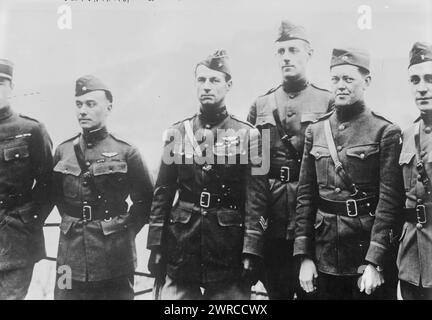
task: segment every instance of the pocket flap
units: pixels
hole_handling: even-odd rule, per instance
[[[399,163],[400,165],[409,164],[415,155],[415,153],[413,153],[403,152],[402,154],[401,152],[399,159]]]
[[[371,144],[369,145],[364,145],[347,148],[347,156],[350,156],[358,158],[363,160],[364,159],[368,158],[370,156],[379,152],[379,145],[377,144]]]
[[[258,115],[257,117],[255,126],[258,127],[272,126],[276,126],[275,120],[274,119],[273,114],[261,114],[263,115]]]
[[[124,161],[107,161],[109,162],[95,163],[93,166],[93,175],[96,176],[118,173],[127,173],[127,163]]]
[[[329,149],[326,147],[315,145],[313,145],[312,150],[311,148],[310,154],[314,156],[316,159],[320,159],[322,157],[329,157],[330,155]]]
[[[25,224],[30,223],[36,221],[39,217],[32,203],[29,203],[22,207],[17,210],[17,212],[20,218]]]
[[[187,224],[190,220],[193,212],[193,208],[194,204],[190,203],[186,203],[182,201],[180,201],[178,206],[172,209],[170,217],[170,222],[173,223],[178,223]]]
[[[61,222],[59,227],[61,232],[66,235],[70,230],[75,221],[79,220],[78,219],[65,215],[62,218]]]
[[[67,174],[75,176],[79,176],[81,172],[81,170],[79,166],[77,165],[68,163],[64,161],[61,161],[57,163],[53,170],[56,172],[64,174]]]
[[[108,235],[120,232],[126,230],[128,227],[126,216],[119,216],[115,217],[110,220],[102,220],[101,223],[101,227],[104,235]]]
[[[309,112],[307,113],[303,113],[301,116],[301,123],[305,123],[309,122],[311,123],[315,121],[324,114],[322,113],[313,113]]]
[[[217,212],[217,216],[220,226],[236,226],[240,227],[243,226],[243,220],[241,215],[240,212],[235,210],[222,209],[218,211]]]
[[[5,148],[4,151],[4,157],[5,161],[10,161],[16,159],[26,158],[29,157],[29,153],[28,146],[26,145],[20,145],[22,146],[17,146],[9,148]]]

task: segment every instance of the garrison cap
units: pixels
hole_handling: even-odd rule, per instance
[[[107,92],[109,97],[111,97],[110,101],[112,102],[112,94],[109,88],[99,79],[92,75],[87,75],[78,79],[76,82],[75,96],[77,97],[93,91],[101,90]]]
[[[356,48],[334,48],[331,59],[331,64],[330,68],[340,65],[351,65],[363,68],[370,71],[370,56],[368,52],[362,49]]]
[[[279,42],[297,39],[302,40],[310,44],[309,38],[305,29],[305,28],[299,25],[296,25],[286,20],[282,20],[279,28],[276,41],[274,42]]]
[[[223,50],[218,50],[214,53],[203,60],[197,64],[197,68],[199,65],[203,65],[213,70],[219,71],[224,73],[227,74],[231,79],[231,70],[229,64],[229,58],[225,50],[221,49]]]
[[[0,77],[6,78],[10,80],[12,80],[13,74],[13,70],[14,64],[10,60],[4,59],[0,59]]]
[[[408,68],[415,64],[423,63],[424,62],[428,61],[432,61],[432,45],[422,42],[416,42],[413,46],[410,52],[409,60],[409,64]]]

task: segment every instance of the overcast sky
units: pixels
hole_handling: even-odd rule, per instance
[[[306,27],[310,33],[315,53],[309,72],[311,81],[322,87],[328,87],[330,54],[333,47],[353,45],[367,49],[371,52],[373,83],[367,95],[368,106],[406,128],[415,118],[417,110],[410,96],[407,78],[408,52],[415,41],[432,41],[432,0],[375,0],[371,1],[341,0],[322,1],[232,0],[130,0],[128,5],[116,0],[107,1],[23,0],[0,0],[0,56],[15,61],[15,93],[14,106],[20,112],[36,117],[45,123],[56,145],[79,130],[74,115],[74,83],[77,78],[85,74],[95,74],[111,86],[115,101],[109,127],[138,146],[153,172],[157,168],[162,148],[161,132],[172,123],[193,114],[198,108],[194,86],[193,72],[196,63],[217,49],[226,48],[231,60],[234,86],[227,100],[228,110],[244,120],[250,105],[254,99],[280,83],[280,77],[274,54],[274,42],[280,19],[289,19]],[[59,6],[70,3],[72,11],[72,30],[60,30],[57,25]],[[357,9],[362,5],[369,5],[372,10],[372,30],[359,30],[357,23],[360,16]]]

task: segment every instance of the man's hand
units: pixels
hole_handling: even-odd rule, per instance
[[[312,260],[308,258],[304,258],[302,261],[299,274],[299,278],[300,284],[304,291],[308,293],[314,292],[316,289],[314,282],[318,275],[315,264]]]
[[[257,257],[254,256],[249,254],[245,254],[242,261],[243,267],[242,273],[241,275],[244,281],[251,284],[251,286],[255,285],[257,283],[258,279],[258,264]]]
[[[360,287],[360,292],[364,292],[369,295],[372,293],[380,286],[384,283],[384,279],[382,274],[376,270],[376,269],[373,265],[369,264],[368,264],[365,269],[361,278]]]
[[[162,253],[156,250],[152,250],[150,256],[148,264],[148,269],[152,275],[159,279],[165,278],[166,272],[166,265],[164,261]]]

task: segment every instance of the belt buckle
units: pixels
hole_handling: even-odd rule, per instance
[[[287,166],[282,166],[280,169],[280,178],[281,182],[289,182],[290,176],[290,168]]]
[[[89,205],[83,205],[82,212],[82,217],[84,221],[88,221],[92,220],[92,207]]]
[[[349,217],[356,217],[358,214],[357,204],[355,200],[351,199],[346,201],[346,205],[347,213]],[[354,212],[354,213],[351,212],[355,211]]]
[[[417,222],[421,224],[425,224],[427,221],[426,209],[425,205],[417,205],[416,208],[416,212]]]
[[[210,206],[210,202],[211,196],[209,192],[201,192],[200,197],[200,206],[204,208],[209,208]]]

